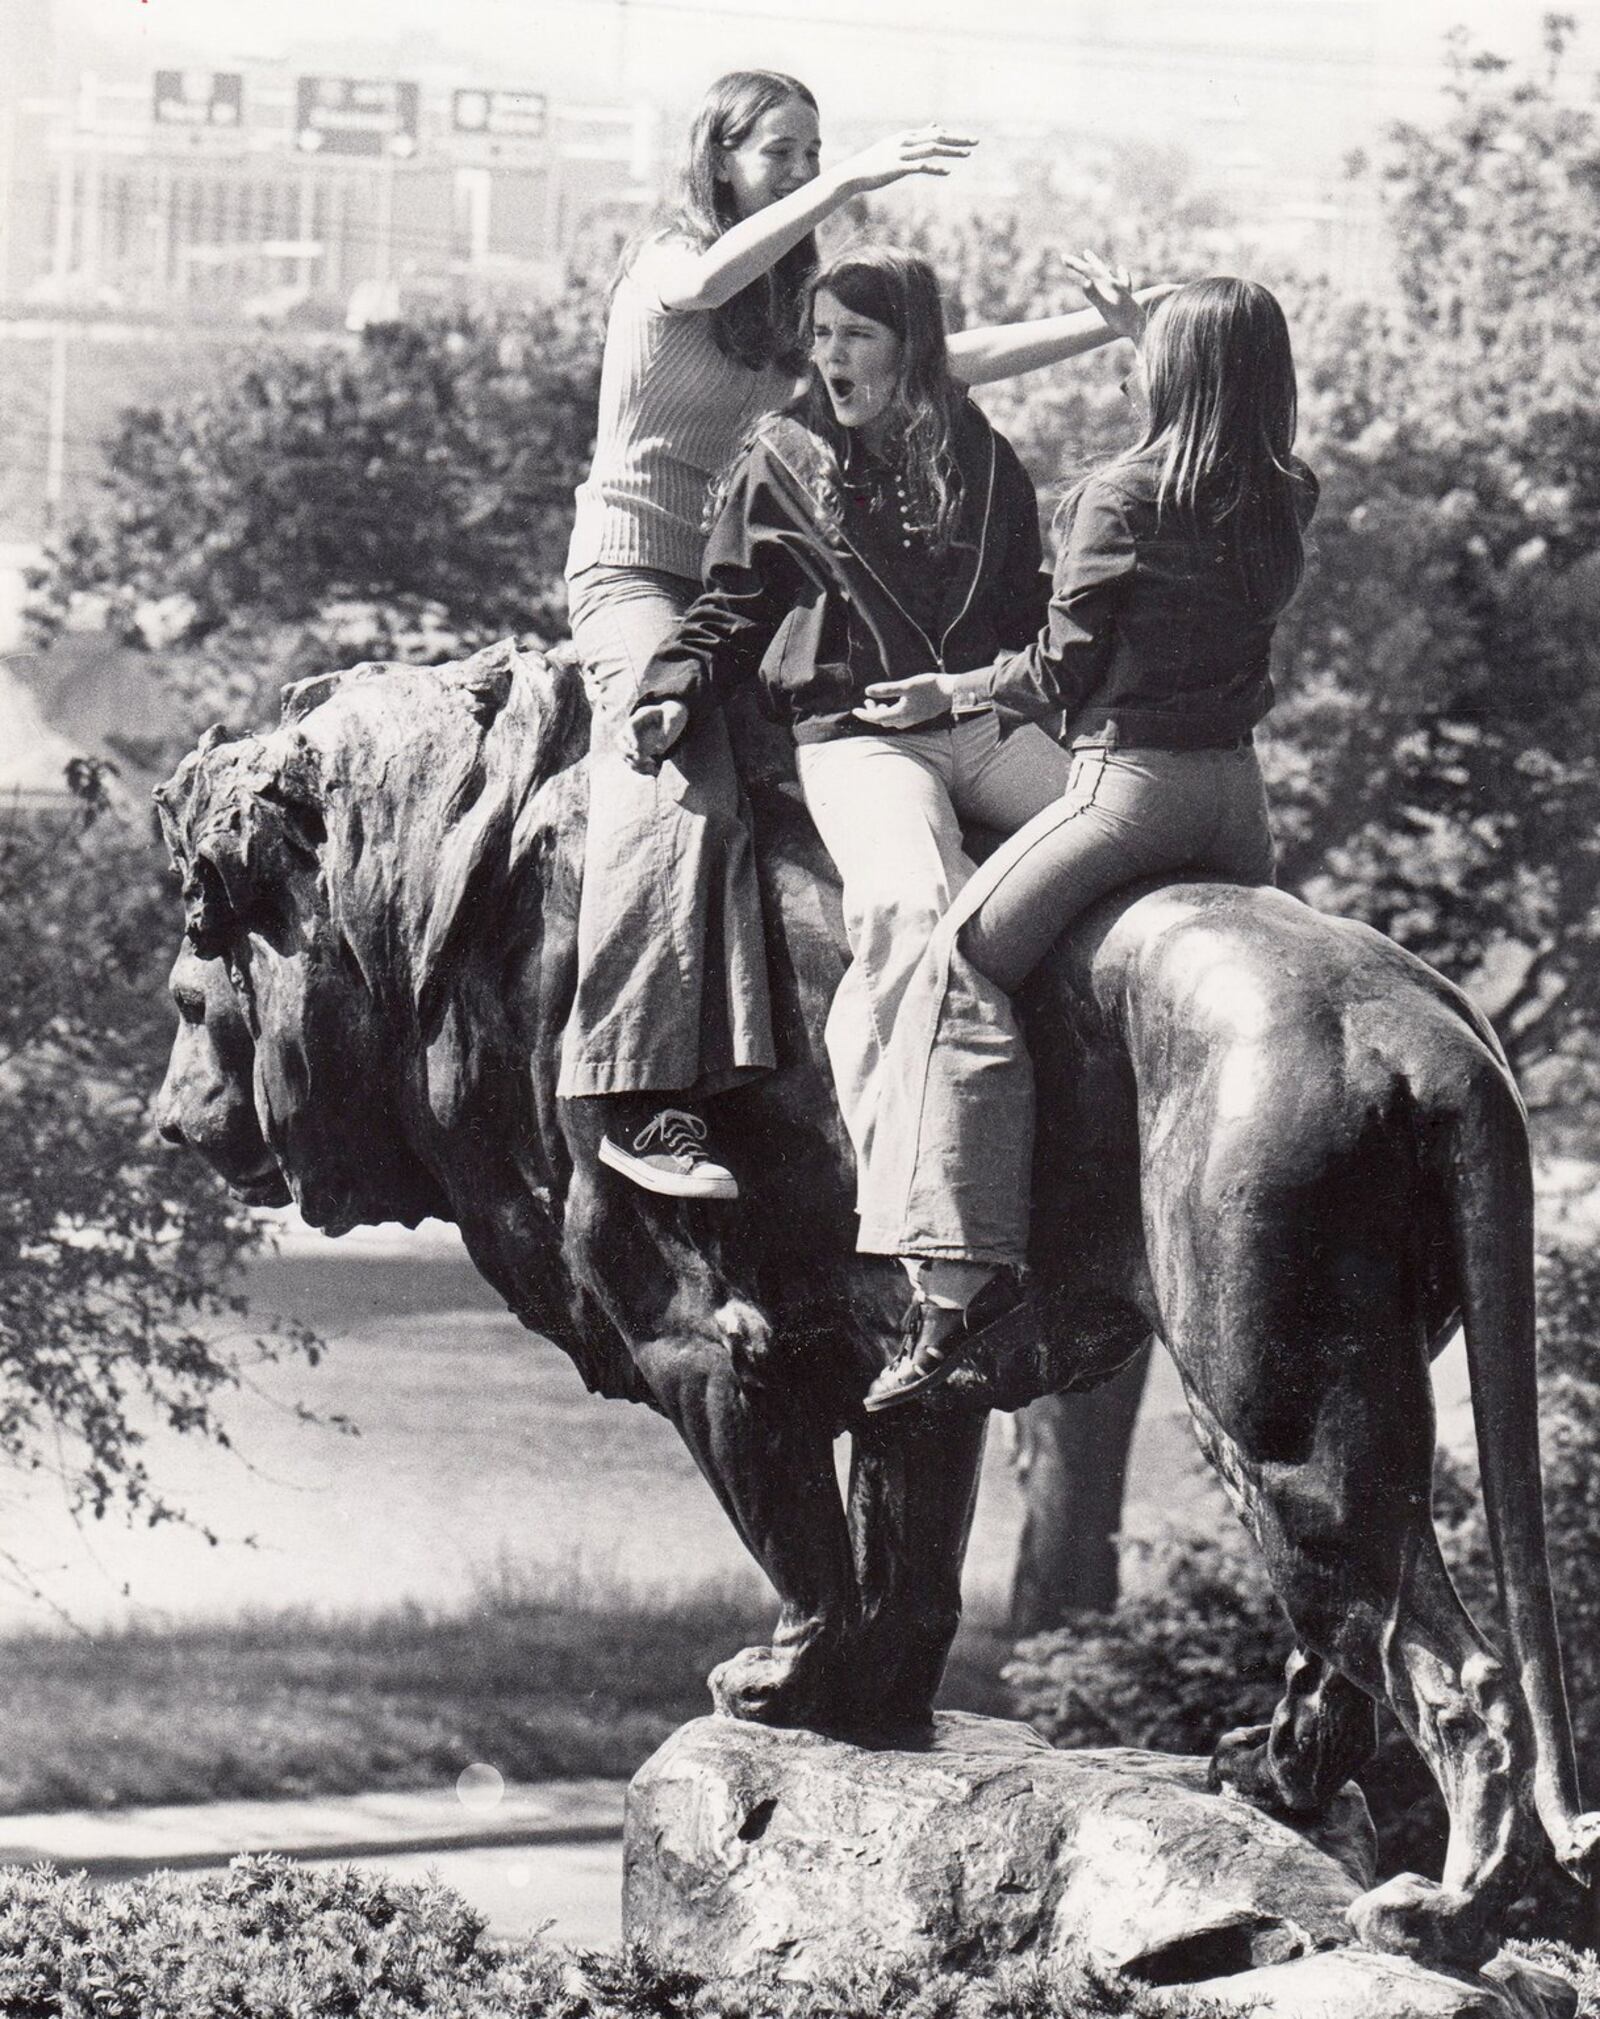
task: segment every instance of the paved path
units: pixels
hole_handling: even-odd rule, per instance
[[[275,1853],[310,1862],[360,1862],[409,1881],[434,1873],[487,1916],[492,1936],[526,1937],[548,1922],[555,1939],[584,1946],[614,1946],[620,1938],[621,1837],[624,1783],[586,1780],[378,1794],[317,1800],[176,1805],[103,1813],[79,1811],[0,1817],[0,1864],[51,1863],[107,1883],[163,1869],[202,1872],[219,1869],[240,1852]]]

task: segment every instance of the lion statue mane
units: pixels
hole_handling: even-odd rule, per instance
[[[1270,1724],[1219,1740],[1215,1776],[1261,1804],[1315,1812],[1371,1751],[1375,1701],[1390,1704],[1440,1783],[1451,1825],[1443,1880],[1403,1874],[1361,1897],[1351,1915],[1362,1938],[1430,1960],[1480,1961],[1537,1857],[1590,1876],[1600,1825],[1580,1808],[1545,1555],[1534,1380],[1531,1184],[1523,1111],[1493,1034],[1459,991],[1387,940],[1272,890],[1177,882],[1118,894],[1071,928],[1025,1005],[1040,1084],[1031,1313],[925,1405],[871,1419],[858,1406],[905,1290],[893,1265],[854,1255],[849,1155],[819,1038],[846,957],[835,880],[771,743],[741,729],[761,864],[781,1070],[721,1104],[749,1175],[737,1208],[652,1198],[597,1164],[600,1103],[556,1101],[556,1054],[573,988],[576,902],[587,800],[587,703],[576,670],[504,644],[444,668],[365,665],[291,687],[275,729],[233,739],[213,730],[156,796],[185,901],[186,944],[172,976],[181,1021],[159,1107],[162,1132],[197,1149],[244,1199],[285,1202],[333,1235],[365,1222],[446,1218],[519,1320],[562,1346],[592,1390],[649,1404],[673,1423],[781,1601],[772,1641],[733,1656],[711,1678],[718,1706],[746,1719],[846,1729],[926,1720],[954,1631],[987,1410],[1101,1382],[1157,1336],[1177,1362],[1200,1441],[1262,1553],[1295,1635],[1283,1698]],[[1506,1652],[1494,1652],[1457,1599],[1432,1530],[1429,1361],[1464,1322],[1489,1520],[1506,1603]],[[855,1440],[848,1492],[838,1492],[831,1447],[842,1430]]]

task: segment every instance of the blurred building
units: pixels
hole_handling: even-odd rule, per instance
[[[0,0],[0,217],[0,303],[10,299],[16,291],[21,245],[36,246],[49,226],[42,164],[39,158],[39,107],[48,101],[55,77],[55,20],[51,0]]]
[[[369,320],[391,311],[400,292],[467,294],[508,284],[520,291],[558,284],[564,247],[598,217],[633,218],[652,195],[654,119],[642,110],[558,101],[537,90],[471,80],[333,76],[258,69],[159,69],[137,83],[79,75],[71,92],[20,94],[13,131],[13,221],[0,298],[12,305],[207,320]],[[0,5],[38,10],[38,0],[0,0]]]
[[[689,110],[718,71],[746,64],[794,70],[819,92],[830,155],[895,125],[941,116],[986,136],[978,161],[947,191],[951,203],[991,206],[1026,188],[1048,150],[1131,140],[1176,149],[1262,244],[1312,250],[1348,280],[1370,281],[1376,216],[1343,167],[1390,119],[1437,103],[1446,0],[989,0],[856,0],[536,0],[492,18],[507,29],[491,58],[447,53],[440,38],[408,69],[374,9],[328,0],[329,39],[287,60],[205,53],[206,68],[126,70],[83,76],[52,18],[59,0],[0,0],[0,178],[0,302],[210,317],[327,317],[357,296],[357,315],[383,311],[394,290],[545,286],[596,221],[632,225],[666,179]],[[1499,0],[1496,44],[1523,59],[1540,10],[1534,0]],[[448,24],[464,48],[486,32],[487,0]]]

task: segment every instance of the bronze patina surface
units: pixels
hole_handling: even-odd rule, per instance
[[[1580,1813],[1545,1559],[1535,1415],[1531,1190],[1523,1111],[1492,1033],[1458,990],[1386,939],[1273,891],[1184,883],[1122,894],[1080,920],[1033,992],[1028,1013],[1040,1084],[1031,1313],[927,1406],[868,1420],[858,1406],[905,1290],[897,1269],[854,1256],[849,1159],[821,1047],[825,1010],[846,961],[834,880],[805,816],[781,780],[752,774],[783,1070],[719,1106],[745,1185],[739,1206],[685,1206],[640,1192],[595,1162],[601,1103],[555,1101],[556,1048],[573,985],[575,897],[587,792],[585,702],[577,675],[501,645],[453,667],[361,667],[291,689],[280,726],[254,737],[206,739],[158,796],[184,895],[188,944],[173,974],[182,1019],[161,1101],[165,1133],[198,1149],[245,1198],[287,1199],[330,1234],[370,1221],[446,1217],[516,1315],[565,1348],[592,1389],[654,1406],[673,1422],[782,1603],[772,1642],[734,1655],[712,1678],[721,1709],[770,1724],[842,1729],[925,1720],[954,1630],[986,1410],[1101,1381],[1155,1333],[1178,1364],[1202,1443],[1264,1553],[1297,1643],[1273,1724],[1220,1742],[1215,1773],[1262,1804],[1307,1813],[1331,1798],[1373,1744],[1373,1700],[1390,1703],[1440,1781],[1452,1827],[1442,1883],[1402,1875],[1355,1903],[1353,1925],[1374,1944],[1467,1963],[1486,1955],[1533,1859],[1550,1853],[1587,1876],[1600,1820]],[[1497,1656],[1459,1604],[1429,1516],[1434,1419],[1427,1364],[1464,1316],[1488,1509],[1507,1600],[1508,1652]],[[855,1438],[849,1496],[836,1492],[831,1442],[842,1428]]]

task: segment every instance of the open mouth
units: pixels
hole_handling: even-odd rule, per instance
[[[857,382],[852,378],[836,375],[828,375],[827,383],[831,396],[837,404],[846,404],[857,389]]]

